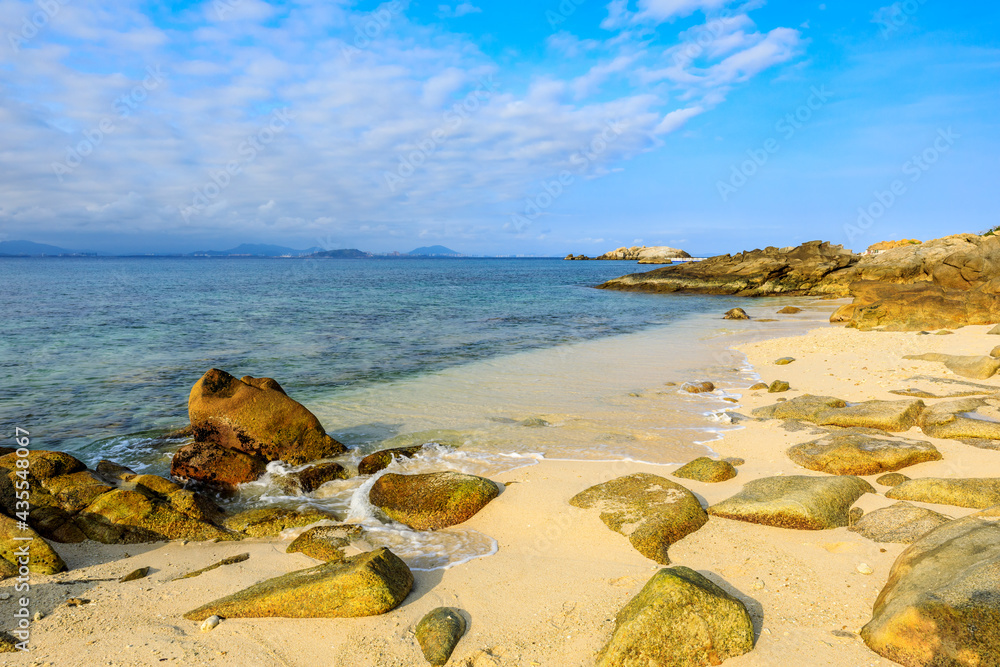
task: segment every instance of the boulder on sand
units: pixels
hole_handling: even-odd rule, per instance
[[[4,515],[0,514],[0,559],[14,567],[8,568],[15,574],[22,563],[23,554],[21,550],[27,547],[27,567],[30,573],[49,575],[67,570],[66,564],[55,550],[35,531],[25,526],[20,526],[18,521]]]
[[[224,618],[251,618],[274,617],[297,618],[338,618],[371,616],[385,613],[395,608],[406,598],[413,586],[413,576],[406,564],[385,547],[353,556],[341,562],[330,562],[270,579],[186,613],[184,617],[189,620],[202,621],[214,615]]]
[[[1000,478],[968,478],[964,479],[944,478],[920,478],[909,480],[890,489],[885,495],[891,499],[939,504],[978,509],[983,509],[1000,505]]]
[[[725,460],[714,460],[708,457],[699,457],[676,470],[673,475],[680,478],[690,479],[701,482],[714,483],[722,482],[736,477],[737,471],[731,463]]]
[[[754,409],[751,414],[755,417],[763,419],[794,419],[811,422],[816,424],[849,428],[853,427],[879,429],[884,431],[899,432],[907,431],[918,423],[919,417],[926,406],[920,399],[913,399],[894,401],[873,400],[851,405],[841,399],[805,394],[784,402]]]
[[[428,663],[436,667],[444,666],[448,661],[458,643],[466,631],[467,624],[460,611],[456,609],[444,607],[439,607],[426,614],[417,625],[415,631],[415,636]]]
[[[754,633],[751,618],[744,604],[702,575],[687,567],[664,568],[650,579],[639,593],[623,607],[616,617],[612,637],[598,656],[597,667],[653,666],[698,667],[721,664],[724,660],[747,653],[753,649]]]
[[[669,564],[668,546],[700,528],[708,521],[708,517],[697,498],[686,488],[668,479],[647,473],[635,473],[591,487],[571,498],[568,502],[574,507],[599,510],[601,520],[611,529],[627,537],[638,552],[660,564]]]
[[[342,524],[333,526],[318,526],[307,530],[297,537],[286,549],[286,553],[302,553],[309,557],[326,562],[335,561],[339,562],[345,560],[344,549],[350,545],[353,541],[361,538],[364,531],[360,525],[352,524]]]
[[[920,426],[925,434],[932,437],[967,440],[1000,440],[1000,401],[996,398],[967,398],[937,403],[921,414]],[[969,416],[977,412],[977,416]]]
[[[369,492],[369,500],[390,518],[417,530],[434,530],[462,523],[473,516],[500,494],[496,484],[485,478],[450,471],[409,475],[385,474],[376,481]]]
[[[912,543],[931,530],[952,520],[952,518],[925,508],[918,507],[906,502],[899,502],[887,507],[878,509],[866,514],[848,528],[877,543]]]
[[[933,353],[916,355],[905,355],[903,359],[937,362],[943,363],[945,367],[960,376],[975,379],[988,379],[1000,372],[1000,358],[993,356],[962,356]]]
[[[941,460],[942,456],[934,446],[927,442],[887,436],[876,436],[850,429],[845,431],[835,432],[813,441],[793,446],[787,450],[788,457],[797,464],[808,469],[835,475],[852,475],[863,476],[891,472],[923,462]]]
[[[862,628],[861,635],[868,647],[885,658],[906,666],[1000,665],[1000,512],[1000,508],[993,508],[941,525],[912,544],[897,558],[890,571],[888,581],[874,604],[872,620]]]
[[[850,525],[849,512],[853,504],[866,493],[875,493],[875,489],[864,480],[853,476],[819,477],[797,476],[777,476],[754,480],[747,483],[739,493],[708,508],[708,514],[721,517],[784,528],[808,530],[818,530],[842,527]]]

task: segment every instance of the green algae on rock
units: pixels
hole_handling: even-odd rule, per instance
[[[949,505],[960,507],[979,509],[986,509],[1000,504],[1000,478],[975,478],[957,479],[935,478],[920,478],[907,481],[890,489],[885,495],[891,499]]]
[[[648,667],[652,666],[697,667],[722,664],[724,660],[748,653],[754,647],[754,632],[750,616],[744,604],[702,575],[686,567],[663,568],[650,579],[639,593],[617,614],[612,637],[598,656],[597,667]]]
[[[246,589],[204,605],[183,615],[187,620],[202,621],[214,615],[224,618],[254,618],[273,617],[296,618],[338,618],[371,616],[385,613],[395,608],[406,598],[413,586],[413,576],[406,564],[385,547],[353,556],[342,562],[329,562],[310,568],[293,572],[258,583]]]
[[[899,502],[888,507],[877,509],[865,515],[848,528],[875,542],[884,543],[912,543],[931,530],[953,519],[942,514],[904,502]]]
[[[459,610],[446,607],[439,607],[426,614],[417,625],[415,631],[415,636],[425,658],[432,666],[439,667],[447,663],[455,648],[467,629],[467,623]]]
[[[359,474],[366,475],[370,475],[386,468],[395,460],[401,458],[412,458],[425,447],[423,444],[410,446],[380,450],[366,456],[359,462],[358,469]]]
[[[808,469],[835,475],[852,475],[863,476],[891,472],[923,462],[942,460],[942,455],[934,446],[926,442],[886,436],[876,436],[852,430],[836,432],[813,441],[793,446],[786,451],[788,457],[797,464]]]
[[[670,545],[702,527],[709,519],[697,498],[688,489],[668,479],[647,473],[634,473],[591,487],[571,498],[568,502],[575,507],[600,510],[600,519],[612,530],[626,536],[638,552],[660,564],[670,564],[668,549]]]
[[[363,534],[363,529],[360,525],[350,524],[342,524],[334,526],[318,526],[307,530],[297,537],[286,549],[286,553],[302,553],[308,557],[327,562],[333,561],[338,562],[345,560],[344,550],[353,541],[361,538]]]
[[[22,527],[13,519],[4,515],[0,514],[0,558],[16,567],[13,571],[17,572],[17,566],[25,564],[21,559],[23,555],[22,549],[27,546],[27,561],[26,566],[31,573],[49,575],[64,571],[68,567],[56,551],[36,532],[30,528]]]
[[[754,480],[747,483],[739,493],[708,508],[709,515],[784,528],[807,530],[819,530],[844,527],[850,524],[849,513],[852,505],[866,493],[875,493],[874,488],[862,479],[852,476],[820,477],[800,476],[777,476]]]
[[[417,530],[434,530],[462,523],[472,517],[499,495],[499,488],[490,480],[481,477],[449,471],[413,475],[385,474],[376,481],[369,493],[369,501],[381,510],[390,518]]]
[[[263,507],[244,511],[226,518],[222,524],[228,529],[254,538],[269,537],[274,537],[286,529],[306,527],[321,521],[338,521],[337,517],[332,514],[315,510],[302,512],[276,507]]]
[[[714,460],[708,457],[699,457],[676,470],[673,474],[676,477],[709,483],[718,483],[734,478],[737,474],[735,467],[727,460]]]

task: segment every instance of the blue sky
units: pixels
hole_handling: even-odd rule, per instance
[[[888,238],[930,238],[999,225],[1000,117],[1000,11],[995,3],[927,0],[821,3],[709,0],[650,0],[303,2],[232,0],[181,3],[0,0],[0,117],[0,237],[104,251],[186,251],[252,242],[390,251],[437,243],[474,254],[597,254],[621,245],[672,245],[700,254],[824,239],[858,249]]]

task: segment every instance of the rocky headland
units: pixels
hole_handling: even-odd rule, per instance
[[[690,254],[682,250],[666,246],[655,246],[651,247],[641,246],[622,247],[593,258],[585,255],[577,255],[569,254],[563,259],[568,260],[601,260],[636,261],[640,264],[671,264],[673,260],[691,258]]]

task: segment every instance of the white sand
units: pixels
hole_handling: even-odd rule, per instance
[[[426,612],[442,604],[462,608],[472,622],[449,664],[589,666],[610,634],[615,614],[659,567],[636,552],[625,538],[607,529],[594,513],[569,506],[566,499],[595,483],[640,470],[667,476],[676,466],[548,461],[496,477],[497,482],[511,482],[502,495],[464,525],[496,538],[500,552],[445,571],[417,572],[415,589],[398,610],[373,618],[298,620],[272,619],[225,620],[209,634],[181,617],[185,611],[269,577],[316,564],[301,554],[284,554],[287,540],[253,540],[226,544],[55,545],[73,570],[54,577],[35,577],[31,608],[46,615],[34,625],[29,655],[4,655],[4,665],[330,665],[352,667],[424,664],[412,628]],[[853,636],[870,617],[871,606],[903,545],[878,545],[846,530],[792,531],[714,518],[706,526],[670,548],[672,561],[704,573],[747,602],[759,634],[755,651],[725,663],[734,666],[890,665]],[[969,327],[949,336],[859,332],[824,326],[804,336],[759,342],[739,347],[765,380],[786,379],[794,389],[783,397],[809,393],[837,396],[852,401],[901,398],[887,392],[916,385],[939,394],[946,388],[906,380],[919,374],[956,378],[939,364],[903,361],[902,354],[939,351],[957,354],[986,354],[1000,339],[985,334],[989,327]],[[806,432],[786,433],[777,422],[746,422],[746,429],[732,431],[711,446],[721,455],[746,458],[736,479],[715,485],[679,480],[710,504],[734,494],[748,480],[776,474],[819,474],[799,469],[783,454],[787,447],[813,438]],[[904,469],[907,476],[984,476],[1000,469],[1000,452],[976,449],[955,441],[931,439],[945,459]],[[148,579],[122,584],[115,581],[62,586],[53,581],[117,577],[146,564],[154,569]],[[252,558],[184,581],[170,582],[173,577],[246,550]],[[746,393],[735,411],[745,413],[778,397],[765,392]],[[867,511],[892,503],[881,495],[867,495],[858,504]],[[92,604],[72,608],[61,604],[68,597],[89,598]],[[926,505],[956,518],[972,510]],[[3,618],[10,618],[16,597],[0,602]],[[798,359],[790,366],[773,366],[773,360],[787,355]],[[862,561],[875,570],[869,577],[856,572]],[[0,581],[0,592],[13,592],[12,580]],[[1000,389],[1000,378],[980,382]],[[907,436],[927,440],[916,428]]]

